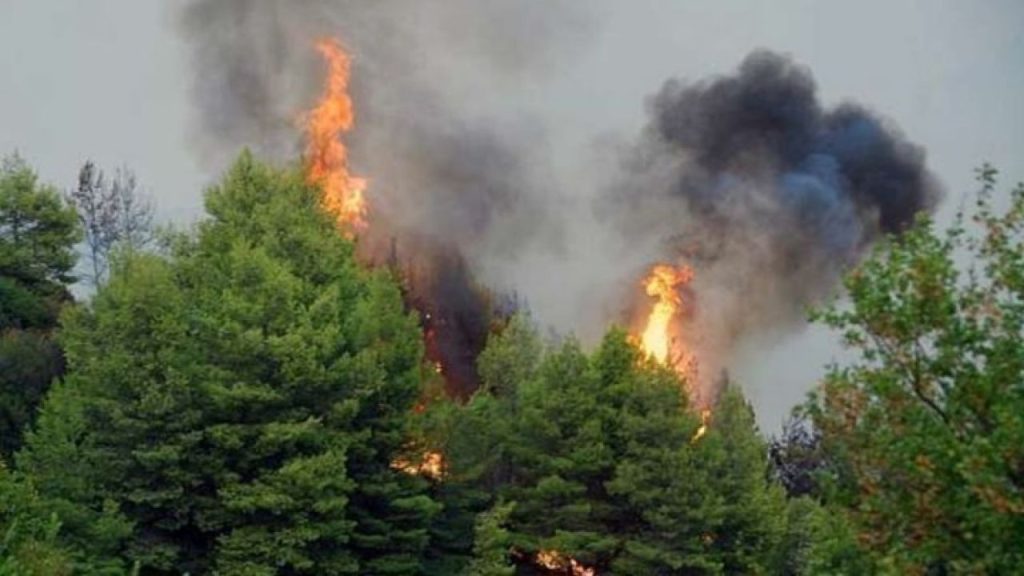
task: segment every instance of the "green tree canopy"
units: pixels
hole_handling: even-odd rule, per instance
[[[68,554],[58,543],[57,536],[61,526],[55,514],[47,512],[41,504],[37,493],[29,483],[17,479],[9,472],[4,464],[0,461],[0,576],[66,576],[72,574],[73,564]]]
[[[24,429],[29,425],[46,389],[63,368],[63,359],[52,333],[62,306],[71,299],[67,286],[75,280],[70,274],[76,260],[74,247],[80,236],[74,209],[66,206],[54,188],[39,184],[37,175],[16,155],[0,162],[0,457],[7,457],[20,446]]]
[[[5,158],[0,165],[0,330],[10,328],[50,328],[55,325],[62,304],[70,298],[66,287],[76,279],[70,274],[76,263],[74,247],[81,235],[74,209],[65,204],[60,195],[54,188],[40,184],[37,175],[17,156]]]
[[[457,508],[477,499],[478,527],[488,527],[488,566],[494,566],[495,513],[502,513],[501,536],[507,532],[507,553],[522,569],[570,569],[573,561],[598,573],[657,574],[766,573],[773,567],[786,525],[782,490],[768,481],[766,445],[758,438],[750,410],[735,389],[724,393],[706,436],[693,440],[702,420],[690,407],[677,374],[644,358],[622,330],[611,330],[597,350],[589,355],[573,340],[544,347],[526,322],[518,318],[490,342],[480,361],[484,387],[465,406],[441,408],[443,445],[448,461],[446,504]],[[493,502],[507,503],[487,511]],[[478,556],[472,566],[483,565]]]
[[[847,278],[849,305],[834,305],[818,315],[822,321],[842,332],[846,344],[859,353],[860,359],[849,366],[831,368],[825,382],[806,407],[821,435],[824,450],[840,464],[831,478],[832,504],[849,512],[863,544],[896,573],[1018,573],[1024,559],[1024,386],[1024,185],[1014,188],[1006,211],[994,210],[995,171],[987,166],[979,172],[982,189],[973,218],[978,230],[968,229],[963,214],[944,235],[927,219],[883,248]]]
[[[301,174],[271,170],[244,154],[221,183],[205,196],[209,218],[199,225],[194,237],[180,236],[169,256],[128,255],[114,262],[109,283],[100,289],[91,305],[74,309],[65,316],[63,337],[69,368],[65,382],[49,397],[40,424],[18,459],[20,470],[35,481],[43,498],[64,506],[70,540],[84,548],[91,536],[88,519],[103,515],[131,526],[117,552],[140,563],[145,573],[294,574],[417,574],[427,539],[427,523],[438,507],[425,495],[425,481],[391,468],[406,440],[406,416],[421,392],[422,346],[415,318],[404,311],[397,285],[386,275],[365,272],[353,262],[353,245],[339,234],[331,217],[321,211],[317,190],[306,185]]]

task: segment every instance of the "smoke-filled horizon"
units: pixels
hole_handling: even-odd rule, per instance
[[[523,85],[542,85],[583,50],[599,19],[575,1],[333,2],[326,0],[194,0],[183,9],[180,26],[192,52],[198,135],[203,157],[222,166],[243,146],[280,163],[294,161],[302,149],[298,114],[310,106],[324,71],[311,44],[321,36],[336,36],[353,53],[356,127],[349,139],[355,173],[368,178],[371,227],[364,244],[389,248],[396,237],[397,253],[458,270],[439,274],[424,296],[447,321],[487,329],[473,318],[482,307],[465,285],[476,281],[500,293],[520,295],[539,323],[592,340],[610,323],[627,323],[645,268],[658,261],[686,262],[696,269],[687,339],[713,371],[727,366],[731,350],[747,336],[800,327],[805,308],[832,292],[842,271],[882,234],[902,231],[918,211],[933,209],[939,193],[924,164],[924,152],[885,120],[857,104],[823,108],[811,73],[786,57],[766,51],[753,52],[733,74],[711,79],[670,80],[649,100],[649,124],[612,155],[594,153],[592,165],[568,167],[552,160],[550,129],[528,103],[507,96]],[[476,334],[453,339],[452,346],[480,345]]]

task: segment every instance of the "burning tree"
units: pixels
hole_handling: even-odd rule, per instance
[[[321,200],[326,210],[337,217],[339,225],[349,233],[358,232],[367,226],[367,204],[364,195],[367,184],[365,179],[353,176],[348,169],[348,151],[340,137],[352,129],[355,119],[354,107],[348,90],[351,64],[350,57],[337,40],[328,38],[318,41],[316,48],[328,64],[328,72],[323,94],[314,109],[305,116],[304,122],[307,139],[306,159],[308,180],[322,190]]]

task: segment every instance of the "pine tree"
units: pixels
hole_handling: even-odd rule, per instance
[[[40,504],[38,495],[31,485],[23,480],[15,478],[0,461],[0,576],[64,576],[72,574],[73,564],[67,552],[58,544],[57,535],[61,526],[55,514],[48,514]]]
[[[707,471],[707,480],[714,483],[714,491],[721,505],[707,535],[713,555],[720,563],[727,574],[766,574],[771,572],[776,558],[776,551],[783,537],[786,517],[784,491],[780,485],[767,481],[770,475],[767,444],[758,433],[752,409],[737,389],[727,385],[713,409],[712,419],[707,434],[695,443],[697,463]]]
[[[512,576],[515,572],[515,567],[510,563],[511,537],[505,526],[512,511],[515,507],[515,503],[504,503],[498,502],[490,509],[480,514],[477,519],[474,531],[473,559],[465,572],[465,576]]]
[[[446,407],[450,490],[488,494],[502,502],[516,502],[505,523],[517,565],[526,570],[592,570],[622,574],[672,574],[771,573],[786,525],[783,491],[768,479],[766,446],[758,437],[749,408],[736,391],[726,394],[706,436],[695,442],[694,437],[702,422],[690,407],[678,374],[643,357],[623,330],[611,330],[595,353],[588,355],[572,340],[534,352],[537,341],[520,326],[493,339],[484,355],[484,388],[463,407]],[[495,368],[514,358],[526,359],[516,371]],[[455,506],[466,505],[464,499],[444,502]]]
[[[74,246],[80,236],[74,210],[64,204],[59,194],[51,187],[39,184],[37,175],[17,156],[5,159],[0,166],[0,457],[8,457],[20,446],[23,432],[30,424],[37,408],[51,382],[64,371],[63,355],[54,340],[53,334],[62,305],[72,300],[68,287],[74,280],[71,272],[75,264]]]
[[[17,155],[3,160],[0,166],[0,331],[11,328],[26,329],[48,329],[54,326],[62,305],[71,298],[67,288],[75,279],[71,273],[76,263],[76,258],[73,248],[81,236],[74,210],[65,204],[55,189],[40,184],[37,175]]]
[[[113,262],[111,278],[89,306],[67,314],[63,333],[70,368],[61,394],[48,399],[45,418],[18,462],[40,485],[43,498],[61,500],[95,515],[112,506],[133,527],[120,552],[147,572],[246,574],[418,573],[427,541],[427,526],[437,507],[426,494],[423,480],[391,468],[405,440],[406,418],[421,390],[422,345],[414,317],[404,312],[398,288],[389,277],[365,272],[353,261],[353,245],[339,234],[331,217],[320,210],[317,190],[306,185],[301,175],[267,169],[245,154],[205,200],[210,218],[199,225],[195,237],[177,237],[169,257],[129,254]],[[81,488],[76,491],[62,487],[68,467],[81,469]],[[77,430],[63,430],[65,416],[82,419]],[[64,462],[52,458],[55,452],[65,452]]]

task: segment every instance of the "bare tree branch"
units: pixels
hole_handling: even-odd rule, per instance
[[[110,254],[116,247],[123,246],[133,249],[142,249],[153,240],[153,204],[140,191],[134,173],[127,169],[118,169],[112,181],[107,181],[102,171],[97,168],[93,162],[87,161],[80,170],[78,186],[66,195],[68,201],[76,210],[85,233],[86,260],[92,271],[86,275],[94,287],[102,284],[108,272]]]

